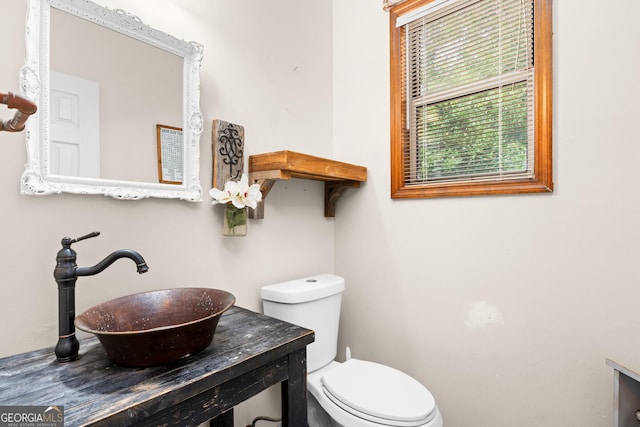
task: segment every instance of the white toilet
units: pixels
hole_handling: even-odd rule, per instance
[[[443,427],[443,420],[433,397],[429,390],[412,377],[388,366],[352,358],[347,353],[347,360],[343,363],[336,362],[337,344],[341,299],[345,286],[344,278],[330,274],[323,274],[306,278],[264,286],[261,291],[264,314],[314,330],[316,339],[307,349],[308,391],[308,417],[309,427],[378,427],[382,426],[401,427]]]

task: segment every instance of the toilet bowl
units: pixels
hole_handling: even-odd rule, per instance
[[[442,427],[443,419],[431,393],[421,384],[411,377],[390,367],[372,362],[350,359],[343,363],[334,362],[308,375],[308,390],[310,394],[309,427],[341,426],[346,427],[378,427],[382,426],[403,427]],[[311,415],[320,413],[314,405],[319,405],[331,421],[331,425],[326,422],[327,418],[316,415],[317,419],[311,419]]]
[[[308,422],[310,427],[442,427],[444,422],[431,392],[411,376],[388,366],[347,356],[346,361],[342,363],[335,361],[341,299],[341,295],[345,288],[344,278],[329,274],[322,275],[269,285],[262,288],[261,293],[264,314],[314,330],[316,341],[307,347],[308,374],[307,378],[308,396]]]

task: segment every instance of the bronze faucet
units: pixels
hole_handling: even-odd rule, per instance
[[[143,257],[135,251],[127,249],[117,250],[92,267],[78,267],[76,262],[77,254],[70,246],[74,243],[89,238],[98,236],[100,232],[93,232],[75,239],[64,237],[61,242],[63,248],[57,253],[54,277],[58,286],[59,318],[59,339],[55,349],[55,354],[59,362],[68,362],[78,359],[79,343],[75,335],[75,284],[78,276],[90,276],[100,273],[118,259],[123,258],[129,258],[136,263],[138,273],[142,274],[148,271],[148,267]]]

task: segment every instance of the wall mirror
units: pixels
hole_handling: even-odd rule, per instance
[[[203,52],[202,44],[182,40],[148,26],[138,17],[119,9],[112,10],[87,0],[30,0],[26,28],[26,59],[20,75],[20,87],[23,94],[36,102],[39,111],[27,122],[26,139],[28,161],[21,179],[21,193],[31,195],[59,194],[64,192],[80,194],[100,194],[120,199],[175,198],[194,202],[202,200],[202,189],[199,182],[199,145],[203,122],[199,106],[200,90],[200,68]],[[179,129],[178,134],[166,138],[168,149],[160,148],[160,127],[164,129]],[[172,178],[163,179],[162,167]]]

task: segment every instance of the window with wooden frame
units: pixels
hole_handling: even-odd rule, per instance
[[[391,198],[425,198],[429,197],[548,192],[553,190],[552,167],[552,0],[408,0],[390,8],[391,78]]]

